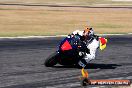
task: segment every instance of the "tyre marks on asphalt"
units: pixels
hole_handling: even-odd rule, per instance
[[[45,39],[37,39],[21,40],[21,42],[15,40],[15,42],[6,41],[6,44],[7,42],[9,47],[5,45],[5,41],[2,40],[4,42],[0,47],[2,47],[0,50],[1,50],[0,57],[0,62],[2,66],[0,73],[0,87],[19,88],[42,88],[49,87],[58,88],[65,87],[63,88],[74,87],[80,87],[80,83],[79,78],[81,75],[80,69],[78,69],[74,67],[70,67],[58,65],[52,68],[48,67],[48,68],[43,65],[44,61],[44,59],[48,57],[48,55],[55,51],[57,47],[55,47],[62,38],[55,39],[53,38],[47,38]],[[111,36],[113,37],[109,37],[108,44],[106,51],[99,53],[99,54],[98,58],[90,63],[86,68],[88,70],[90,79],[112,79],[116,78],[118,79],[123,78],[128,79],[132,79],[131,74],[132,74],[131,51],[131,41],[129,41],[132,37],[115,37]],[[11,42],[11,46],[10,43],[10,42]],[[115,48],[118,47],[117,49]]]

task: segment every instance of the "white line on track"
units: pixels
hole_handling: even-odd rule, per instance
[[[37,38],[48,38],[52,37],[50,38],[55,37],[66,37],[68,35],[57,35],[55,36],[24,36],[12,37],[0,37],[0,39],[24,39]],[[96,34],[99,35],[103,35],[101,36],[106,35],[132,35],[132,33],[127,33],[129,34]]]

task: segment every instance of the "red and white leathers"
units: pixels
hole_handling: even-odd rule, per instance
[[[86,54],[83,59],[86,61],[81,60],[77,63],[82,67],[85,67],[87,63],[90,63],[88,62],[94,59],[95,59],[97,48],[98,50],[99,44],[99,40],[93,37],[89,38],[91,39],[86,40],[86,45],[89,50],[89,53],[86,53]],[[73,32],[74,36],[76,34],[80,34],[78,35],[83,36],[83,31],[81,31],[77,30]]]

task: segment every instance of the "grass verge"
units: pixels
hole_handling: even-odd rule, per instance
[[[132,24],[132,18],[131,13],[132,15],[132,10],[128,8],[92,8],[66,7],[36,7],[32,6],[28,7],[19,6],[21,7],[9,6],[4,7],[0,6],[0,36],[30,36],[34,35],[38,36],[43,35],[59,35],[68,34],[77,29],[83,30],[86,25],[89,25],[94,28],[95,32],[98,33],[104,34],[105,33],[128,33],[132,32],[132,27],[131,22]]]

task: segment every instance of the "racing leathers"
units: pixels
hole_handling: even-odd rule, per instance
[[[83,59],[81,59],[78,63],[79,66],[84,67],[85,67],[87,63],[88,63],[92,60],[95,59],[97,48],[98,50],[99,44],[99,40],[98,36],[94,35],[92,35],[87,37],[89,38],[85,40],[84,41],[86,45],[88,50],[89,50],[88,54],[87,52]],[[73,32],[73,35],[78,34],[81,36],[83,36],[83,31],[82,31],[77,30]]]

